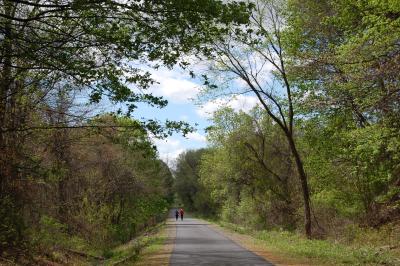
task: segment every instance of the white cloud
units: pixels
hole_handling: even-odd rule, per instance
[[[253,96],[238,95],[231,98],[220,98],[206,103],[202,106],[196,110],[197,114],[202,117],[208,118],[212,116],[214,112],[223,107],[229,107],[237,111],[241,110],[245,112],[249,111],[257,105],[259,105],[259,102],[257,98]]]
[[[197,132],[192,132],[188,134],[186,135],[188,136],[186,136],[189,140],[199,142],[204,142],[205,144],[206,140],[206,137]]]
[[[164,96],[170,100],[176,102],[187,102],[189,101],[196,96],[199,90],[197,85],[191,81],[180,79],[170,78],[166,78],[168,79],[165,79],[160,82],[159,91],[162,96]]]
[[[180,153],[181,153],[186,150],[185,149],[182,145],[182,144],[179,140],[171,138],[163,139],[163,140],[154,138],[153,141],[154,143],[157,147],[159,153],[160,159],[167,163],[171,167],[175,162]]]
[[[173,137],[171,137],[164,139],[159,139],[152,137],[152,141],[157,147],[160,159],[166,163],[172,168],[174,168],[177,160],[178,156],[189,148],[186,142],[183,136],[181,140]],[[192,145],[198,146],[200,144],[202,147],[206,142],[206,137],[198,132],[193,132],[186,135],[187,140],[191,141]]]
[[[186,103],[195,98],[200,89],[198,84],[197,84],[186,77],[189,75],[177,70],[170,70],[166,69],[164,70],[152,70],[152,76],[159,84],[154,85],[151,90],[155,95],[164,97],[170,101],[176,103]]]
[[[186,121],[189,121],[189,116],[184,114],[180,116],[180,120],[188,122]]]

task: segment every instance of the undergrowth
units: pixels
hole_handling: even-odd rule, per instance
[[[266,231],[268,230],[257,231],[230,223],[222,222],[217,222],[221,226],[242,234],[250,235],[261,241],[262,244],[266,245],[269,250],[282,253],[288,256],[293,256],[301,258],[305,258],[316,259],[324,263],[335,265],[400,265],[400,259],[395,256],[392,252],[367,245],[347,245],[340,243],[335,243],[329,240],[310,240],[299,234],[294,232],[282,231]]]

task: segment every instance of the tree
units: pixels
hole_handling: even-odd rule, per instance
[[[245,19],[243,4],[232,3],[227,5],[217,1],[204,0],[201,6],[195,1],[190,1],[183,5],[180,1],[165,2],[151,1],[127,1],[123,3],[116,1],[63,1],[12,1],[4,0],[0,12],[0,23],[3,33],[1,42],[0,119],[2,127],[0,133],[0,146],[7,150],[8,158],[12,158],[12,146],[18,130],[26,130],[38,125],[31,125],[18,118],[27,116],[25,108],[20,108],[25,101],[36,97],[39,101],[57,85],[68,84],[69,88],[76,91],[89,89],[91,102],[99,102],[103,96],[108,96],[112,102],[128,102],[127,113],[133,112],[138,101],[161,107],[166,106],[166,100],[144,92],[153,82],[148,73],[135,66],[133,62],[150,62],[161,63],[171,66],[177,63],[182,53],[201,48],[201,40],[206,41],[221,30],[215,26]],[[167,127],[174,129],[185,127],[185,123],[166,122]],[[149,129],[161,130],[155,121],[151,121],[147,124]],[[29,101],[29,110],[35,110],[37,101]],[[7,163],[2,163],[2,173],[8,172]],[[214,26],[208,22],[214,21]],[[187,63],[181,62],[182,67]],[[6,177],[2,175],[1,180]]]
[[[178,64],[184,67],[188,64],[182,60],[182,56],[192,51],[204,50],[203,43],[209,42],[212,37],[219,34],[231,23],[241,23],[247,19],[245,4],[234,2],[227,4],[217,0],[187,1],[108,1],[104,0],[84,1],[76,0],[58,1],[54,0],[26,1],[2,0],[0,7],[0,206],[7,205],[7,209],[17,212],[23,209],[25,203],[22,195],[26,194],[26,187],[18,184],[31,175],[30,167],[40,161],[41,156],[35,153],[27,154],[28,136],[39,130],[53,132],[54,144],[53,148],[59,159],[59,168],[64,168],[69,160],[66,134],[73,128],[90,128],[123,127],[126,125],[97,125],[83,114],[78,120],[69,120],[75,115],[72,110],[67,115],[60,102],[60,108],[49,108],[49,102],[55,99],[54,95],[61,89],[66,96],[80,94],[89,103],[98,103],[105,97],[113,103],[126,103],[125,107],[116,112],[130,115],[137,107],[137,103],[142,102],[158,107],[164,107],[168,102],[160,97],[156,97],[145,91],[154,83],[148,72],[141,69],[148,66],[157,68],[161,64],[171,67]],[[127,127],[133,130],[148,130],[162,137],[177,131],[187,132],[192,129],[186,122],[166,121],[164,126],[154,119],[146,121],[134,121]],[[0,222],[5,221],[5,230],[15,232],[22,236],[22,226],[12,229],[14,225],[24,223],[1,215]],[[63,195],[63,185],[60,181],[60,195]]]
[[[206,151],[206,149],[200,149],[198,150],[190,150],[180,154],[177,160],[176,169],[174,172],[175,180],[175,190],[178,197],[186,208],[192,212],[197,212],[207,216],[213,215],[215,213],[215,209],[205,187],[201,184],[199,171],[200,171],[201,158]]]
[[[257,227],[261,224],[265,226],[291,229],[295,227],[296,220],[294,214],[298,206],[296,202],[298,192],[294,184],[295,169],[285,137],[281,135],[279,127],[273,124],[271,119],[265,111],[256,107],[248,114],[241,112],[236,112],[229,108],[220,109],[213,115],[213,124],[208,131],[208,138],[211,144],[211,148],[202,158],[200,174],[202,182],[220,202],[221,208],[227,212],[229,202],[234,203],[229,211],[233,214],[227,219],[241,224],[254,220],[262,220],[252,225]],[[248,211],[244,206],[250,202],[252,206]]]
[[[144,128],[132,130],[131,126],[137,122],[127,117],[112,115],[105,115],[93,119],[92,123],[104,127],[73,129],[67,128],[62,131],[56,129],[30,133],[24,146],[24,152],[30,155],[31,161],[25,165],[31,167],[22,173],[29,177],[18,182],[19,189],[24,192],[19,198],[25,211],[15,216],[5,212],[1,224],[4,234],[0,235],[2,252],[1,256],[6,256],[16,250],[22,258],[31,261],[31,257],[24,258],[26,252],[33,255],[58,249],[81,248],[106,252],[114,246],[127,241],[142,232],[144,228],[151,226],[165,218],[171,202],[172,176],[167,166],[159,160],[149,136]],[[21,239],[17,239],[15,229],[19,229]],[[16,219],[5,224],[11,217]],[[30,244],[26,248],[23,243]],[[80,246],[75,246],[78,241]]]
[[[286,24],[284,10],[286,5],[285,1],[275,0],[267,1],[253,1],[254,9],[250,17],[250,22],[246,28],[234,28],[220,40],[215,42],[213,47],[215,51],[212,58],[215,62],[211,69],[221,75],[217,76],[229,82],[233,79],[238,79],[244,82],[244,86],[235,91],[235,84],[228,84],[227,91],[236,94],[246,94],[253,93],[261,105],[274,122],[278,125],[286,139],[295,162],[302,191],[304,207],[305,231],[307,237],[311,237],[311,223],[310,192],[306,174],[300,152],[296,144],[294,97],[296,86],[291,82],[287,67],[289,59],[286,53],[287,43],[283,32]],[[210,89],[205,93],[215,91],[216,87],[206,76],[205,83]]]
[[[331,173],[330,178],[352,180],[352,193],[356,195],[364,210],[366,223],[375,224],[380,223],[379,214],[383,202],[394,202],[398,194],[394,185],[399,181],[396,171],[398,163],[396,152],[399,146],[399,129],[397,121],[399,117],[399,78],[393,71],[398,72],[398,58],[400,51],[398,44],[399,33],[399,5],[393,1],[382,2],[372,1],[353,2],[349,1],[289,1],[288,37],[290,45],[288,49],[292,61],[290,68],[296,83],[299,88],[300,103],[303,115],[312,121],[319,120],[319,130],[326,138],[335,140],[335,148],[328,145],[321,147],[321,154],[320,158],[329,157],[328,162],[335,161],[335,168],[344,168],[343,174]],[[316,130],[313,125],[310,130]]]

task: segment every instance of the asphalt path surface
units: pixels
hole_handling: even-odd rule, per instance
[[[174,248],[170,261],[170,265],[178,266],[179,265],[185,266],[192,265],[258,265],[262,266],[269,265],[269,266],[273,265],[265,260],[261,257],[242,247],[226,237],[221,233],[216,231],[207,225],[207,223],[201,220],[190,218],[184,218],[182,222],[180,219],[175,223],[175,219],[170,223],[170,227],[176,225],[176,236]]]

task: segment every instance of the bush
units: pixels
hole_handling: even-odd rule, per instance
[[[68,227],[53,217],[43,215],[40,220],[38,229],[32,229],[27,233],[31,235],[32,244],[42,250],[53,250],[63,248],[78,250],[85,250],[88,246],[85,240],[75,235],[71,236],[67,231]]]
[[[24,241],[23,237],[23,233],[22,233],[25,228],[22,218],[19,212],[19,208],[17,208],[15,203],[12,197],[4,196],[0,198],[0,253],[7,248],[17,247],[17,246],[21,247]]]

